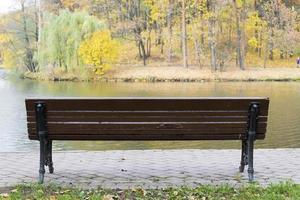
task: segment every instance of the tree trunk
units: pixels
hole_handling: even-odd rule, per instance
[[[169,0],[168,12],[167,17],[168,36],[168,55],[167,53],[168,62],[171,62],[172,60],[173,53],[172,46],[172,36],[173,28],[172,24],[173,12],[173,0]]]
[[[267,40],[264,54],[264,61],[263,68],[266,68],[266,65],[268,57],[269,46],[269,42]]]
[[[160,41],[161,39],[160,46],[160,54],[163,55],[164,51],[164,40],[162,34],[162,29],[160,29]]]
[[[138,40],[137,44],[139,55],[140,60],[142,58],[142,54],[140,44]]]
[[[269,45],[269,59],[272,60],[274,59],[274,51],[273,53],[274,43],[273,44],[274,31],[272,27],[271,34],[271,38],[270,36],[271,39]]]
[[[111,30],[111,20],[110,13],[109,8],[110,10],[109,5],[110,1],[105,0],[105,14],[108,27],[109,30]]]
[[[215,6],[216,6],[214,1],[212,0],[207,0],[207,7],[209,12],[212,12],[212,16],[210,16],[209,21],[209,43],[211,55],[211,69],[214,71],[218,70],[217,69],[217,59],[216,42],[216,20],[214,14],[215,16]]]
[[[183,63],[183,67],[187,68],[188,67],[187,54],[187,43],[186,26],[186,15],[185,0],[182,0],[182,47]]]
[[[255,28],[255,37],[256,41],[259,41],[259,36],[257,28]],[[256,53],[260,52],[259,51],[259,47],[256,47],[255,50]],[[256,27],[259,25],[256,23],[255,26]]]
[[[201,61],[201,49],[199,41],[196,39],[194,41],[195,51],[195,55],[197,63],[201,69],[202,66]]]
[[[40,17],[39,12],[40,14],[40,1],[38,4],[37,0],[35,0],[34,2],[35,12],[34,10],[35,17],[34,21],[35,25],[35,36],[36,44],[38,44],[39,38],[39,33]]]
[[[29,71],[34,72],[36,71],[35,66],[35,64],[33,60],[33,51],[30,46],[30,42],[27,27],[27,21],[25,11],[25,6],[23,1],[21,1],[21,9],[22,17],[23,27],[24,35],[25,53],[25,58],[24,62],[26,66]]]
[[[143,65],[146,66],[146,60],[147,58],[144,44],[142,40],[143,39],[140,39],[139,44],[141,51],[143,61]]]
[[[119,0],[117,1],[118,5],[118,11],[119,21],[122,22],[123,20],[122,7],[122,0]]]
[[[242,32],[240,24],[240,15],[238,11],[237,4],[236,0],[233,0],[235,13],[236,17],[236,24],[237,40],[237,55],[239,67],[242,70],[244,70],[244,64],[243,47],[242,36]]]
[[[262,42],[263,44],[262,39],[262,33],[263,35],[262,30],[259,35],[259,44],[258,53],[259,57],[261,57],[262,51]]]
[[[148,34],[146,45],[146,52],[147,50],[146,54],[148,58],[149,57],[151,56],[151,31],[149,31]]]

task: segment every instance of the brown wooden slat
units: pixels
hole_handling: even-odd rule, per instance
[[[151,117],[142,117],[144,118],[132,116],[133,117],[122,117],[124,118],[116,117],[104,117],[100,118],[88,117],[76,116],[78,117],[54,117],[50,116],[48,117],[47,118],[47,122],[51,123],[52,122],[147,122],[175,122],[173,121],[182,122],[243,122],[247,121],[248,117],[183,117],[167,116],[159,117],[155,116]],[[28,117],[27,120],[28,122],[35,123],[35,118],[33,117]],[[262,120],[266,121],[263,117]]]
[[[220,122],[78,122],[50,122],[47,125],[50,132],[50,129],[55,129],[57,130],[62,128],[69,129],[93,130],[102,130],[111,129],[115,130],[128,129],[128,130],[135,129],[150,129],[154,130],[169,129],[200,129],[223,128],[240,128],[247,129],[247,122],[224,122],[226,123]],[[36,127],[35,123],[28,123],[28,127]]]
[[[126,128],[130,129],[138,127],[145,127],[157,129],[163,129],[174,128],[178,129],[191,128],[215,128],[213,127],[220,128],[247,128],[247,122],[243,121],[244,122],[173,122],[175,121],[169,122],[151,122],[145,121],[147,122],[48,122],[47,124],[48,128],[51,127],[57,128],[62,127],[89,129],[122,129]],[[36,123],[34,122],[27,122],[29,128],[36,128]],[[266,122],[258,122],[259,127],[268,125]]]
[[[193,132],[193,134],[209,133],[214,134],[225,134],[244,133],[246,130],[246,124],[233,124],[230,123],[226,124],[167,124],[164,126],[157,124],[142,124],[144,125],[136,124],[103,124],[99,125],[95,124],[49,124],[48,127],[49,134],[108,134],[121,133],[125,134],[129,133],[150,134],[153,132],[153,134],[164,134],[167,132],[186,133]],[[257,133],[265,133],[266,129],[266,123],[258,123]],[[35,124],[28,124],[28,130],[29,134],[36,134]]]
[[[34,111],[35,102],[41,101],[46,103],[48,110],[59,110],[63,111],[82,110],[88,111],[95,110],[120,110],[118,111],[127,110],[153,110],[151,111],[160,110],[205,110],[209,108],[211,110],[244,110],[248,108],[251,102],[256,102],[260,103],[261,110],[267,110],[268,106],[269,100],[265,98],[176,98],[163,99],[153,98],[114,98],[106,99],[101,98],[97,99],[26,99],[26,107],[28,111]]]
[[[49,136],[52,135],[113,135],[140,135],[186,135],[184,134],[191,135],[216,135],[214,136],[223,135],[245,135],[245,133],[243,132],[238,131],[232,132],[224,132],[220,133],[216,131],[207,132],[209,131],[202,132],[195,130],[175,131],[177,132],[170,130],[165,130],[158,132],[146,130],[147,131],[128,131],[122,130],[124,131],[102,131],[101,133],[96,131],[97,132],[83,132],[77,133],[79,132],[71,132],[55,133],[49,134]],[[258,132],[257,135],[265,135],[265,132]],[[31,133],[33,134],[28,134],[32,136],[37,135],[36,133],[35,133]]]
[[[60,135],[58,134],[65,135],[100,135],[119,134],[140,134],[138,135],[147,134],[161,135],[168,134],[197,134],[199,135],[204,134],[208,134],[215,135],[222,134],[226,135],[231,134],[243,134],[246,132],[241,129],[230,130],[226,129],[225,129],[221,131],[220,129],[208,130],[195,130],[187,129],[182,131],[176,130],[159,130],[161,131],[153,130],[102,130],[92,130],[94,131],[86,130],[75,130],[73,131],[69,130],[65,130],[57,131],[53,132],[49,131],[49,135]],[[259,130],[257,134],[264,134],[265,131],[261,131]],[[36,134],[36,131],[31,131],[33,132],[29,132],[31,136],[32,135]]]
[[[129,140],[181,140],[240,140],[242,136],[238,134],[234,135],[179,135],[173,135],[175,134],[167,135],[135,135],[131,134],[125,135],[120,134],[118,135],[50,135],[49,138],[51,140]],[[264,139],[266,135],[262,134],[258,134],[260,135],[256,135],[256,139]],[[29,135],[29,139],[35,140],[39,139],[35,136]]]
[[[74,131],[54,132],[49,132],[49,135],[114,135],[118,134],[121,135],[132,134],[141,135],[145,134],[154,135],[177,134],[181,134],[202,135],[207,135],[205,134],[213,135],[224,134],[222,135],[239,134],[244,134],[245,132],[246,131],[238,130],[224,130],[221,132],[218,130],[186,130],[182,131],[174,130],[163,130],[159,131],[151,130],[129,130],[131,131],[125,130],[109,130],[101,131],[97,130],[95,131]],[[36,135],[36,131],[31,131],[30,130],[29,135]],[[257,134],[265,134],[265,131],[258,131]]]
[[[115,111],[117,110],[103,111],[100,110],[96,111],[57,111],[49,110],[48,108],[47,115],[47,116],[56,117],[71,117],[75,116],[90,117],[100,118],[101,117],[112,117],[110,116],[121,117],[136,116],[140,117],[157,116],[179,116],[177,117],[184,116],[248,116],[248,110],[213,110],[215,111],[209,110],[203,110],[199,111],[195,110],[175,111],[149,111],[145,110],[141,111]],[[27,111],[27,116],[36,118],[35,117],[35,111]],[[265,110],[261,110],[259,114],[259,116],[267,116],[267,111]]]
[[[67,111],[47,110],[47,114],[48,116],[63,117],[68,117],[77,116],[79,115],[85,117],[98,117],[117,116],[121,117],[132,116],[146,117],[151,116],[168,116],[172,115],[181,116],[248,116],[248,110],[233,110],[229,111],[223,110],[215,110],[211,111],[207,110],[195,110],[173,111],[162,110],[158,111],[149,111],[145,110],[141,111],[112,111],[114,110],[106,111],[99,110],[89,111],[80,111],[82,110]],[[262,116],[267,117],[268,115],[268,110],[260,110],[258,116]],[[26,113],[28,117],[35,117],[35,111],[30,111],[30,110]]]
[[[248,117],[246,116],[191,116],[173,116],[175,115],[169,116],[147,116],[143,117],[135,116],[126,116],[122,117],[116,116],[104,116],[94,117],[77,115],[64,117],[62,116],[55,116],[49,115],[51,116],[47,116],[47,121],[50,122],[122,122],[120,121],[127,122],[141,122],[145,121],[150,122],[171,122],[175,121],[186,122],[243,122],[248,121]],[[28,123],[29,122],[35,123],[36,118],[31,116],[27,117],[27,119]],[[267,121],[267,117],[262,116],[264,117],[259,117],[258,121],[261,122],[265,122]]]
[[[47,116],[58,117],[72,117],[76,116],[89,117],[112,117],[110,116],[117,117],[126,117],[135,116],[142,117],[155,116],[159,117],[170,116],[175,115],[179,117],[192,116],[243,116],[247,116],[249,111],[245,110],[236,110],[232,111],[220,110],[214,111],[206,110],[198,111],[194,110],[176,111],[149,111],[145,110],[141,111],[115,111],[117,110],[103,111],[100,110],[96,111],[58,111],[48,110],[47,112]],[[35,112],[33,111],[28,111],[26,116],[35,117]]]

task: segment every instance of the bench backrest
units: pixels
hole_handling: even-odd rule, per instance
[[[247,98],[88,98],[53,98],[49,99],[43,98],[36,98],[26,99],[26,103],[29,139],[38,140],[36,117],[36,104],[40,102],[45,105],[45,114],[49,140],[211,140],[225,140],[244,139],[247,130],[249,107],[251,103],[255,103],[259,104],[259,108],[256,139],[263,139],[266,133],[269,99],[267,98],[245,97]]]

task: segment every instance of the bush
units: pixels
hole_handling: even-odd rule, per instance
[[[114,63],[118,57],[119,43],[118,45],[117,41],[112,39],[109,30],[104,30],[106,31],[98,31],[94,33],[91,37],[82,42],[79,48],[79,54],[82,59],[84,63],[92,66],[95,73],[98,74],[102,75],[106,70],[110,68],[110,64]]]

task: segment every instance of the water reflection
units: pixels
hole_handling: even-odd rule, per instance
[[[256,146],[260,148],[293,147],[300,147],[300,83],[292,82],[252,82],[248,83],[244,82],[218,83],[116,83],[112,82],[108,83],[90,83],[86,82],[82,83],[58,82],[39,82],[26,80],[12,79],[5,79],[0,77],[0,125],[1,129],[0,136],[1,151],[29,151],[38,149],[38,143],[27,139],[24,101],[25,97],[66,96],[97,97],[104,96],[266,96],[270,97],[270,112],[267,136],[265,140],[256,142]],[[239,142],[225,141],[211,141],[163,142],[149,142],[139,141],[125,142],[101,141],[93,142],[70,141],[66,142],[54,142],[55,150],[68,149],[84,150],[133,149],[164,148],[237,148],[240,146]]]

